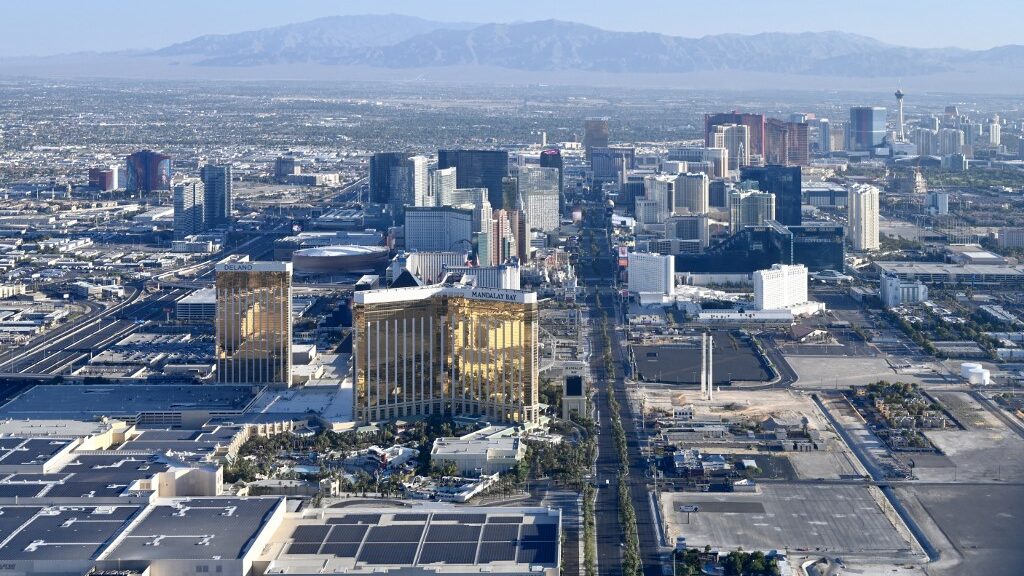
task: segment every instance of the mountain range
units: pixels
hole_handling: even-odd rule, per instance
[[[985,50],[950,48],[928,49],[892,45],[866,36],[836,31],[796,33],[723,34],[692,38],[643,32],[616,32],[572,22],[550,20],[497,24],[437,22],[403,15],[333,16],[236,34],[207,35],[155,50],[29,58],[0,58],[0,75],[75,76],[142,78],[317,79],[436,79],[452,81],[535,82],[630,85],[632,78],[644,85],[716,85],[722,87],[743,87],[865,89],[890,85],[897,79],[916,89],[960,91],[1016,91],[1024,87],[1024,45],[1008,45]]]
[[[957,70],[980,65],[1024,68],[1024,46],[1012,45],[977,52],[955,48],[925,49],[895,46],[864,36],[842,32],[766,33],[751,35],[727,34],[690,38],[643,32],[615,32],[577,23],[553,20],[500,24],[444,23],[397,15],[337,16],[238,34],[205,36],[157,50],[152,55],[193,58],[193,64],[204,66],[250,66],[303,63],[327,65],[356,65],[395,69],[458,66],[489,66],[518,70],[554,72],[567,70],[612,73],[683,73],[728,70],[793,74],[873,77],[880,76],[907,76]]]

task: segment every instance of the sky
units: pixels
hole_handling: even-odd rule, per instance
[[[549,19],[570,20],[611,30],[652,32],[691,37],[723,33],[797,32],[835,30],[867,35],[889,43],[917,47],[958,47],[979,50],[1005,44],[1024,44],[1024,3],[1020,0],[975,0],[969,3],[949,0],[644,0],[637,2],[617,0],[110,0],[10,0],[0,10],[3,23],[0,39],[0,57],[51,55],[73,52],[157,48],[205,34],[240,32],[334,15],[397,13],[444,21],[483,22],[509,22]]]

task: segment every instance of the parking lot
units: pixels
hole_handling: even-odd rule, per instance
[[[941,532],[931,536],[934,542],[941,543],[948,541],[963,559],[958,563],[954,562],[956,556],[951,552],[942,554],[949,557],[928,570],[933,576],[985,576],[995,574],[1016,574],[1020,571],[1012,567],[1024,564],[1024,549],[1021,545],[1021,520],[1024,516],[1024,487],[1017,485],[962,485],[955,485],[899,488],[898,494],[916,516],[928,514]]]
[[[765,483],[760,486],[762,494],[716,493],[683,493],[665,494],[662,499],[664,511],[669,523],[670,539],[685,535],[688,546],[703,547],[706,543],[727,551],[741,546],[745,550],[766,550],[787,548],[791,551],[818,551],[833,554],[876,554],[897,555],[910,553],[910,543],[897,531],[870,494],[868,486]],[[682,505],[696,505],[700,512],[688,514],[679,510]]]

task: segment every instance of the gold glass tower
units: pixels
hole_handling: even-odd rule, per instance
[[[273,262],[248,262],[246,258],[220,262],[216,267],[216,344],[217,382],[231,384],[265,384],[288,387],[291,381],[292,308],[291,263]]]
[[[538,420],[538,318],[536,294],[531,292],[434,285],[422,287],[365,291],[354,294],[353,319],[353,363],[355,375],[354,414],[356,421],[365,423],[421,415],[484,415],[497,421],[531,423]]]

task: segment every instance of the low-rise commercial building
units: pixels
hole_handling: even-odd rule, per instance
[[[448,461],[453,462],[461,475],[481,475],[507,471],[515,466],[525,457],[526,447],[517,429],[509,427],[489,427],[458,437],[442,437],[435,440],[431,452],[431,462]]]

